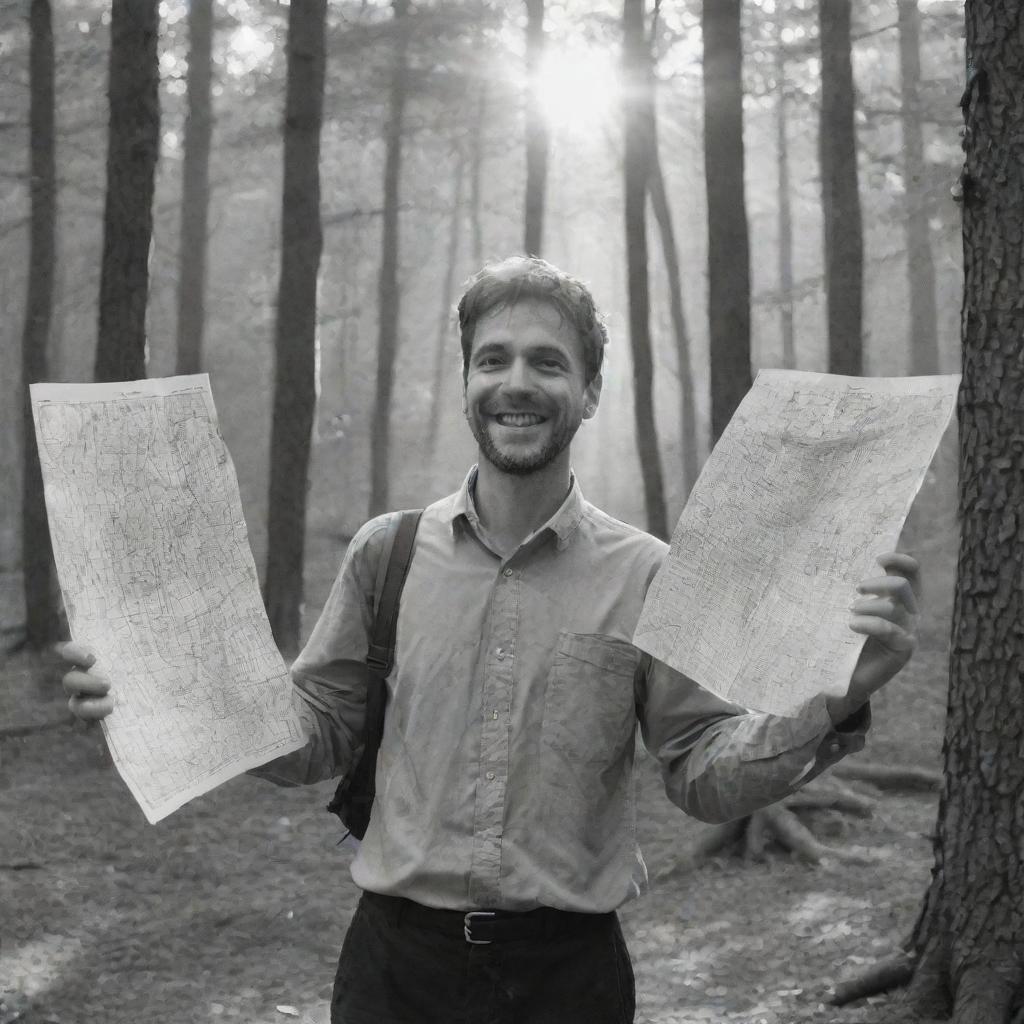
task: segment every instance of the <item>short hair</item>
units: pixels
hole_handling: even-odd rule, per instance
[[[589,289],[581,282],[539,257],[516,255],[494,262],[489,262],[467,282],[467,287],[457,307],[463,360],[463,377],[467,377],[475,329],[479,320],[494,311],[526,299],[532,299],[549,303],[572,325],[583,343],[586,383],[591,383],[601,370],[608,333],[603,318],[597,309]]]

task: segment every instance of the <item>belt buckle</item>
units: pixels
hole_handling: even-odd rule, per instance
[[[465,914],[464,919],[464,934],[466,942],[470,944],[491,944],[492,940],[486,940],[474,939],[472,936],[473,918],[495,918],[495,912],[485,911],[472,911]]]

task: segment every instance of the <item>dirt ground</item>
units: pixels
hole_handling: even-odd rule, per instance
[[[336,844],[341,830],[324,810],[331,786],[284,790],[248,777],[237,778],[150,827],[106,757],[100,729],[72,726],[56,681],[54,659],[21,654],[0,663],[0,729],[53,722],[46,731],[0,740],[0,1024],[200,1024],[233,1020],[256,1024],[324,1024],[336,957],[358,894],[347,873],[352,851]],[[821,840],[871,854],[872,863],[858,867],[835,862],[812,868],[775,850],[763,864],[722,857],[694,866],[687,853],[704,828],[667,803],[652,760],[644,755],[637,767],[640,838],[654,882],[650,892],[621,912],[637,975],[639,1024],[902,1024],[898,1002],[885,996],[838,1011],[825,1003],[833,983],[895,952],[914,922],[929,877],[936,799],[930,795],[884,795],[870,820],[819,812],[810,821]],[[946,623],[931,616],[911,667],[874,699],[874,725],[862,760],[938,767],[946,683]],[[312,611],[326,594],[330,575],[309,581]],[[337,565],[313,550],[311,564]]]
[[[330,786],[285,791],[247,777],[237,778],[154,826],[148,825],[115,771],[106,765],[101,732],[68,724],[61,700],[46,687],[55,670],[43,660],[19,655],[2,667],[0,723],[60,722],[45,732],[3,741],[0,774],[0,1022],[32,1024],[247,1022],[323,1022],[337,952],[357,895],[347,873],[352,851],[338,846],[335,820],[323,811]],[[763,865],[719,858],[694,868],[685,852],[703,828],[666,802],[653,763],[645,757],[638,768],[641,838],[652,874],[667,875],[621,915],[637,971],[640,1023],[683,1024],[702,1022],[896,1024],[899,1008],[886,998],[838,1011],[824,1005],[831,983],[895,951],[912,924],[929,876],[935,800],[925,796],[884,796],[870,821],[821,812],[813,823],[823,841],[872,852],[873,864],[808,867],[776,852]],[[936,764],[942,709],[942,652],[933,649],[922,655],[890,692],[876,699],[876,724],[864,758],[883,762]]]

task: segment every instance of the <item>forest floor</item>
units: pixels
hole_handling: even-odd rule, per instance
[[[195,1024],[221,1022],[325,1024],[336,957],[358,894],[347,873],[352,850],[337,846],[337,820],[323,811],[331,786],[284,790],[248,777],[236,778],[150,827],[106,757],[101,731],[69,723],[53,658],[18,654],[0,663],[0,728],[52,721],[53,728],[0,742],[0,1024]],[[896,952],[912,926],[929,880],[935,795],[879,795],[878,811],[869,820],[816,811],[812,826],[823,841],[870,855],[869,865],[826,862],[815,868],[774,850],[762,864],[724,857],[694,865],[687,852],[705,828],[667,803],[651,758],[638,761],[640,840],[655,884],[620,914],[637,973],[638,1024],[902,1024],[898,998],[881,997],[837,1010],[826,1003],[832,984]],[[930,628],[911,666],[874,700],[874,725],[861,761],[939,767],[946,686],[945,626]]]

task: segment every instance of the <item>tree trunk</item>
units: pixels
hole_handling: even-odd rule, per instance
[[[294,652],[299,646],[309,456],[316,398],[316,346],[317,282],[322,245],[319,167],[325,60],[324,47],[326,0],[309,0],[289,6],[280,268],[275,345],[275,381],[271,443],[266,576],[264,598],[275,641],[284,652]]]
[[[750,359],[750,279],[748,230],[744,194],[742,51],[740,0],[705,0],[702,6],[704,102],[704,145],[708,216],[708,303],[711,380],[712,440],[716,442],[752,382]]]
[[[669,288],[671,322],[676,348],[680,390],[680,400],[683,497],[688,496],[699,472],[699,461],[696,416],[690,354],[690,341],[686,323],[682,291],[682,278],[672,218],[665,185],[657,143],[655,135],[649,186],[652,210],[658,225]]]
[[[146,314],[148,291],[148,263],[152,232],[152,204],[160,138],[159,73],[157,45],[159,24],[158,0],[112,0],[109,70],[109,100],[110,108],[103,248],[100,286],[98,339],[95,368],[96,381],[144,379],[146,371]]]
[[[22,345],[23,417],[22,563],[26,612],[26,642],[31,649],[42,649],[59,637],[59,627],[53,561],[28,385],[48,379],[48,351],[55,273],[56,186],[54,121],[55,61],[50,0],[32,0],[29,13],[30,33],[29,73],[30,77],[30,195],[31,209],[28,287]]]
[[[388,511],[389,499],[390,416],[395,363],[398,341],[400,295],[398,277],[400,180],[402,150],[402,124],[407,92],[408,69],[407,64],[409,0],[392,0],[394,16],[394,58],[389,98],[384,179],[384,204],[381,263],[378,286],[378,356],[375,404],[372,425],[370,515],[375,516]]]
[[[962,525],[951,643],[949,702],[944,748],[944,786],[938,815],[933,876],[912,941],[918,958],[909,996],[916,1008],[932,1013],[948,1010],[950,998],[956,1024],[1008,1024],[1013,1003],[1019,1003],[1024,955],[1024,764],[1020,753],[1024,730],[1024,534],[1020,526],[1024,497],[1024,458],[1019,438],[1024,415],[1024,365],[1021,360],[1020,308],[1024,285],[1024,36],[1021,9],[1016,0],[966,0],[968,82],[962,103],[966,120],[963,214],[965,289],[962,321],[963,373],[959,403],[960,447],[959,509]]]
[[[211,107],[212,45],[213,23],[212,0],[191,0],[189,7],[189,37],[190,45],[187,78],[188,112],[184,131],[183,178],[179,263],[176,371],[180,374],[198,373],[202,365],[206,271],[207,229],[209,198],[209,160],[212,123]]]
[[[914,374],[935,374],[939,367],[938,332],[934,264],[930,242],[929,207],[925,185],[925,170],[920,89],[921,76],[920,57],[920,14],[916,0],[898,0],[903,139],[903,162],[910,320],[910,369]]]
[[[544,52],[544,0],[526,0],[527,12],[526,53],[528,88],[526,115],[526,145],[527,173],[525,203],[524,251],[528,254],[541,255],[542,246],[544,211],[549,145],[549,133],[543,110],[538,79]]]
[[[863,254],[862,229],[857,170],[857,152],[854,121],[854,87],[851,58],[851,0],[822,0],[819,7],[822,97],[819,142],[822,184],[825,260],[825,273],[829,350],[829,371],[836,374],[859,375],[863,372],[862,323]]]
[[[484,250],[482,220],[482,171],[484,152],[484,133],[486,124],[488,87],[487,80],[480,82],[472,131],[472,154],[470,168],[470,223],[473,267],[475,272],[482,266]]]
[[[653,365],[650,327],[648,261],[646,221],[646,201],[654,143],[654,111],[649,49],[644,26],[644,0],[623,0],[623,105],[625,146],[624,165],[625,215],[630,333],[633,364],[634,415],[640,467],[643,481],[648,532],[666,539],[669,534],[653,402]]]
[[[785,20],[778,6],[776,21],[776,138],[778,217],[778,234],[780,313],[780,326],[783,368],[796,369],[793,290],[793,236],[788,147],[786,88],[786,56],[782,33]]]
[[[441,293],[441,308],[438,323],[434,360],[430,415],[427,434],[427,455],[431,460],[436,456],[445,384],[445,368],[449,361],[447,357],[449,341],[451,337],[451,309],[461,230],[465,168],[465,153],[460,145],[457,155],[452,194],[452,202],[445,272]]]

